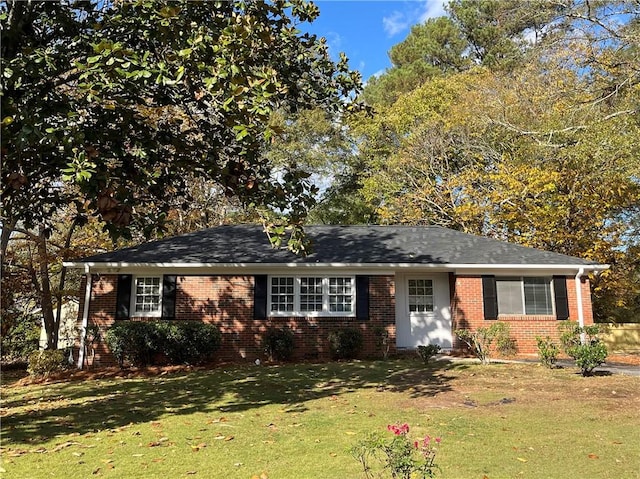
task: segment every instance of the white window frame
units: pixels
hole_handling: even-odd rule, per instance
[[[132,283],[132,288],[130,304],[130,317],[161,317],[162,315],[163,282],[163,276],[153,275],[139,275],[133,276]],[[136,311],[137,298],[138,296],[137,291],[138,281],[143,279],[159,279],[159,294],[158,309],[153,311]]]
[[[496,282],[508,280],[511,281],[519,281],[520,286],[520,290],[522,313],[501,313],[499,305],[500,303],[496,286],[496,298],[498,309],[498,316],[556,316],[555,293],[554,289],[553,278],[548,276],[507,276],[503,277],[496,277]],[[525,278],[529,278],[544,279],[549,285],[549,290],[551,302],[551,312],[546,314],[540,313],[527,313],[526,310],[525,285]]]
[[[307,274],[303,275],[270,275],[268,278],[268,296],[267,305],[269,317],[356,317],[356,281],[354,275],[320,275]],[[276,278],[293,278],[294,294],[294,304],[293,311],[272,311],[272,281]],[[322,279],[322,311],[301,311],[301,282],[302,278],[318,278]],[[331,311],[330,296],[335,296],[335,294],[330,294],[329,289],[330,279],[336,279],[334,278],[349,279],[351,283],[351,298],[350,307],[351,311]]]
[[[409,314],[414,315],[418,315],[431,314],[435,312],[435,291],[434,280],[430,278],[407,278],[407,307]],[[411,294],[411,281],[422,281],[430,283],[431,290],[431,294],[423,296],[415,295]],[[423,311],[418,310],[414,311],[411,310],[411,297],[422,298],[426,298],[430,297],[431,301],[431,309],[426,309]],[[422,304],[416,303],[416,306],[425,306],[429,305],[428,303]]]

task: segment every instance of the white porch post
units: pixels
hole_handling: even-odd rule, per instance
[[[90,266],[85,263],[85,274],[86,278],[85,293],[83,313],[82,324],[80,339],[80,347],[77,365],[77,369],[82,369],[84,364],[85,354],[85,347],[89,313],[90,305],[92,283],[91,279]]]

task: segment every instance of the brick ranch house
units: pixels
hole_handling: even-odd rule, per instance
[[[461,328],[479,328],[498,320],[507,322],[520,354],[536,354],[535,336],[558,337],[558,321],[570,319],[586,325],[593,322],[589,274],[596,274],[608,267],[587,260],[462,233],[440,227],[370,226],[308,226],[306,230],[313,243],[314,253],[300,258],[283,249],[273,249],[260,225],[222,226],[65,263],[68,267],[84,268],[85,277],[81,286],[79,320],[82,327],[96,323],[103,332],[120,319],[199,320],[216,324],[222,333],[223,341],[217,356],[227,360],[253,360],[264,357],[260,342],[267,328],[288,326],[295,332],[296,359],[323,359],[328,357],[327,332],[342,327],[359,327],[364,335],[363,357],[380,356],[380,331],[387,331],[391,353],[425,344],[438,344],[445,350],[461,348],[452,331]],[[103,341],[96,345],[95,365],[112,365],[114,361]]]

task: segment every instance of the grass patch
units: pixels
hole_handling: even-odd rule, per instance
[[[369,431],[384,431],[388,423],[408,422],[416,434],[443,437],[437,460],[447,478],[571,477],[636,478],[640,467],[640,410],[640,378],[620,375],[583,378],[573,370],[549,370],[533,364],[493,364],[488,366],[441,362],[426,365],[412,360],[271,366],[242,366],[141,377],[99,379],[2,388],[2,478],[74,477],[168,477],[249,478],[262,475],[273,478],[361,478],[358,465],[346,450]]]

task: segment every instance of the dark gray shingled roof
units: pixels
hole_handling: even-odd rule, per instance
[[[272,249],[261,225],[235,225],[216,227],[188,234],[147,243],[134,247],[85,258],[74,263],[135,263],[140,264],[165,263],[204,263],[208,264],[223,263],[338,263],[383,264],[387,263],[436,264],[566,265],[588,266],[596,263],[574,257],[526,247],[468,234],[436,226],[419,227],[401,226],[306,226],[306,232],[313,242],[314,253],[304,258],[298,257],[283,249]]]

